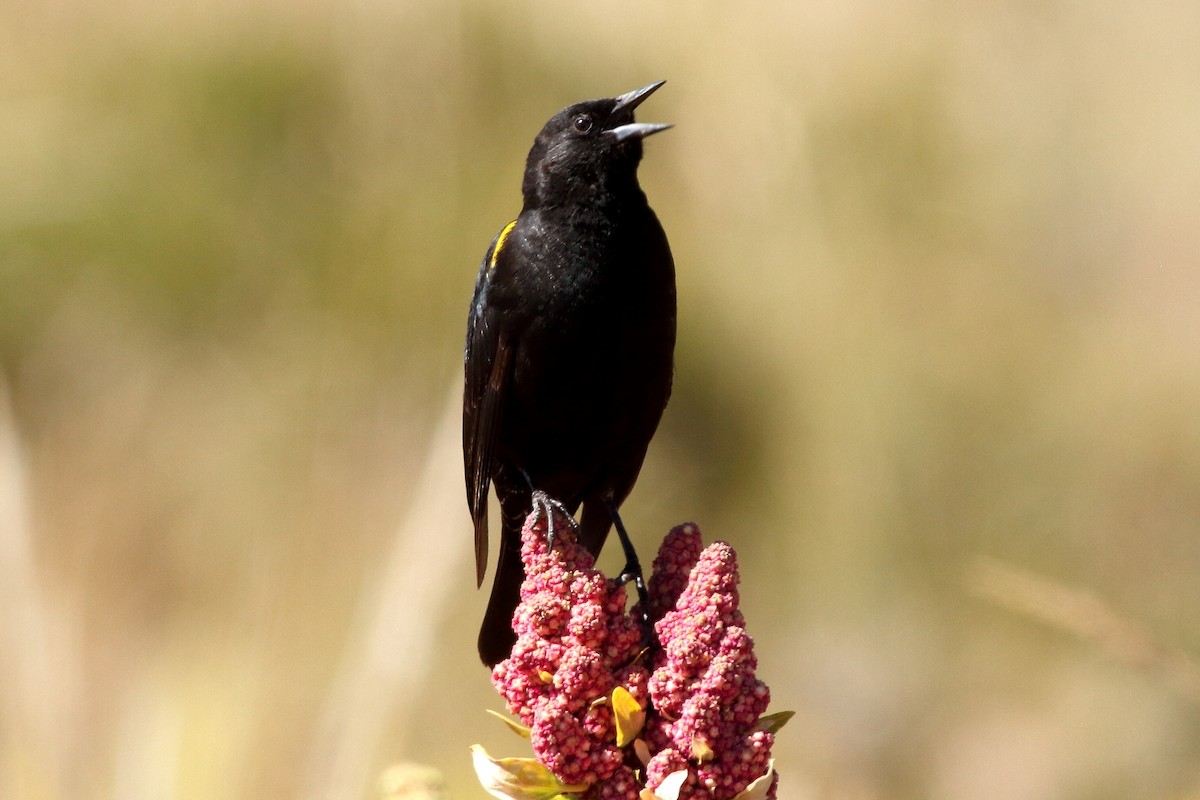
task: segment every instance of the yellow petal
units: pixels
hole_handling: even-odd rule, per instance
[[[492,759],[481,745],[472,745],[471,749],[474,767],[481,784],[491,796],[500,800],[551,800],[566,792],[581,792],[587,789],[587,785],[565,784],[558,780],[549,770],[534,759],[528,758]]]
[[[642,765],[646,767],[651,759],[651,756],[648,744],[642,738],[636,738],[633,743],[634,751]]]
[[[488,709],[487,712],[502,721],[511,730],[518,735],[527,740],[531,738],[531,729],[512,719],[498,712]]]
[[[766,773],[753,781],[741,792],[732,800],[763,800],[766,798],[774,777],[773,758],[769,763],[768,770]]]
[[[714,751],[708,743],[698,738],[693,738],[691,745],[692,754],[698,763],[703,763],[712,760],[715,756]]]
[[[618,686],[613,691],[611,697],[611,704],[613,709],[616,728],[616,743],[619,748],[623,748],[633,740],[641,731],[645,722],[646,712],[629,691],[622,686]]]

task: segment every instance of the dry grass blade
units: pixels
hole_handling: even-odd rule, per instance
[[[407,703],[427,679],[435,653],[436,632],[429,621],[442,615],[458,584],[451,576],[465,571],[460,567],[468,549],[447,546],[439,534],[459,524],[460,484],[447,478],[460,475],[459,426],[461,384],[453,383],[442,416],[430,439],[429,454],[407,517],[401,522],[379,581],[367,584],[375,588],[364,592],[358,614],[358,632],[343,657],[314,740],[312,765],[304,795],[311,800],[346,796],[347,787],[370,785],[370,750],[379,741],[385,725],[410,711]]]
[[[1200,663],[1186,654],[1170,649],[1157,640],[1138,623],[1123,616],[1090,591],[1065,586],[1035,574],[988,559],[978,559],[968,572],[967,583],[976,595],[1094,643],[1116,661],[1164,676],[1173,689],[1194,703],[1200,706]]]
[[[9,764],[0,763],[0,796],[22,796],[22,789],[29,790],[31,782],[46,791],[52,791],[64,767],[63,749],[71,732],[66,727],[68,695],[70,661],[55,657],[57,626],[51,626],[44,591],[37,573],[28,498],[27,473],[6,384],[0,379],[0,651],[7,655],[0,659],[0,739],[10,755]],[[11,759],[13,753],[19,754],[21,759]]]

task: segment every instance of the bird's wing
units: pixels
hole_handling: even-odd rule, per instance
[[[488,493],[494,469],[494,445],[510,368],[512,349],[511,342],[495,323],[495,310],[488,307],[488,294],[500,251],[515,223],[510,223],[494,239],[485,256],[477,279],[469,315],[464,356],[465,380],[463,411],[463,442],[465,477],[468,506],[473,517],[477,578],[477,584],[481,584],[486,571],[488,551],[488,531],[487,508]]]

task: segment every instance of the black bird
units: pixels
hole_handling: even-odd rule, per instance
[[[618,97],[581,102],[556,113],[537,135],[527,159],[522,186],[523,207],[518,217],[500,231],[485,254],[475,285],[466,334],[463,439],[467,498],[474,525],[477,583],[482,584],[488,560],[488,483],[494,483],[503,516],[499,560],[491,596],[478,639],[480,657],[489,667],[506,658],[516,638],[510,626],[523,578],[519,533],[535,499],[560,503],[571,515],[582,505],[578,540],[597,555],[614,521],[624,537],[617,509],[631,491],[671,391],[676,324],[675,267],[666,237],[636,178],[645,138],[671,126],[634,122],[633,110],[663,84],[662,80]],[[634,568],[637,560],[628,545],[625,552]]]

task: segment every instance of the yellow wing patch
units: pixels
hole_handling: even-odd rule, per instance
[[[496,266],[500,252],[512,230],[515,228],[516,220],[513,220],[504,227],[497,236],[491,254],[488,266],[489,270]]]

